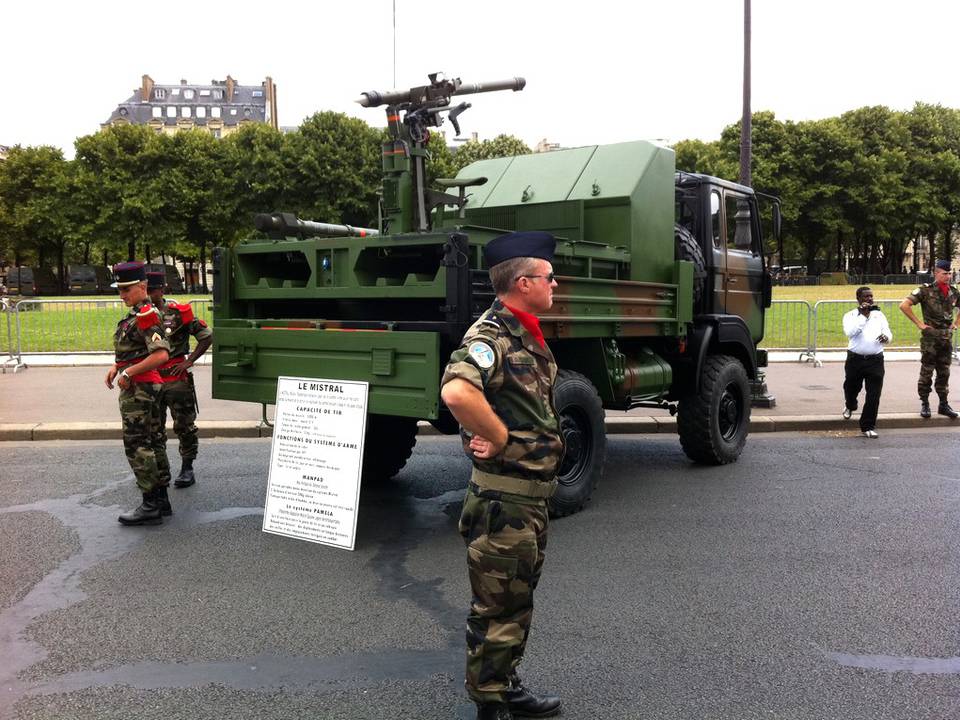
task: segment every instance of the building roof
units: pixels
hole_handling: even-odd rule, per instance
[[[130,97],[118,105],[105,124],[111,124],[119,120],[139,125],[162,121],[166,126],[177,126],[180,120],[188,120],[193,124],[202,126],[212,121],[225,126],[234,126],[243,121],[269,122],[269,113],[267,84],[270,80],[255,86],[239,85],[229,78],[223,81],[212,80],[209,84],[188,83],[185,79],[176,85],[156,84],[151,81],[143,87],[135,89]],[[211,117],[211,107],[219,107],[222,115],[218,118]],[[197,117],[197,107],[206,108],[205,117]],[[190,108],[189,117],[184,117],[181,110],[185,107]],[[159,117],[154,115],[154,107],[161,107],[162,111]],[[172,117],[168,115],[167,107],[177,108]],[[141,97],[148,87],[149,98]]]

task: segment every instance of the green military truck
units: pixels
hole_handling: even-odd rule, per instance
[[[430,75],[431,84],[411,90],[363,94],[362,106],[387,106],[389,139],[383,145],[383,183],[378,227],[369,229],[307,221],[285,213],[256,216],[256,227],[268,236],[215,251],[213,397],[269,404],[274,402],[278,375],[367,381],[369,389],[364,481],[389,479],[403,467],[415,445],[418,421],[427,420],[443,433],[457,433],[457,424],[439,399],[439,384],[446,361],[464,333],[494,298],[481,253],[486,242],[508,231],[538,229],[558,237],[554,267],[559,285],[551,312],[541,318],[542,328],[561,368],[554,394],[567,448],[551,508],[556,516],[578,511],[590,497],[603,472],[605,449],[604,409],[667,408],[678,413],[679,442],[695,462],[719,464],[737,461],[748,434],[752,384],[760,385],[767,354],[758,349],[771,296],[757,196],[750,188],[703,175],[675,172],[673,151],[643,141],[585,147],[475,162],[452,178],[426,182],[427,133],[447,116],[460,134],[457,117],[470,105],[452,105],[454,96],[524,87],[523,78],[473,85]],[[770,226],[779,227],[779,207],[773,198]]]

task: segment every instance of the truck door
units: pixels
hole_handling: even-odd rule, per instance
[[[727,188],[724,192],[724,217],[726,260],[726,290],[725,305],[727,313],[741,317],[746,323],[754,339],[758,340],[763,337],[763,264],[759,242],[759,227],[755,200],[750,196]]]
[[[726,283],[727,267],[725,233],[722,216],[722,201],[720,191],[714,188],[710,193],[710,240],[704,251],[712,255],[710,264],[708,293],[710,293],[709,311],[715,313],[726,313]]]

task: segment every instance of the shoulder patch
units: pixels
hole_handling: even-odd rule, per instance
[[[151,338],[152,343],[157,343],[161,341],[163,339],[159,333],[155,332],[154,332]]]
[[[489,369],[494,365],[496,357],[492,348],[487,342],[478,340],[471,343],[468,348],[468,354],[481,369]]]
[[[918,287],[911,293],[912,295],[919,296],[921,292],[921,288]]]

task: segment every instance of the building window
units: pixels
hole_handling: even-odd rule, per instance
[[[161,100],[165,99],[166,95],[166,90],[162,88],[155,88],[153,92],[153,97],[157,100]]]
[[[171,96],[179,96],[180,94],[180,88],[172,88],[170,92]]]
[[[233,116],[237,115],[237,109],[235,108],[230,108],[230,114]]]
[[[183,95],[186,100],[192,100],[195,95],[195,90],[188,88],[183,90]]]
[[[257,98],[263,97],[263,91],[261,90],[253,90],[252,93],[252,97]]]
[[[152,117],[157,118],[161,118],[163,113],[162,107],[158,106],[152,106]]]
[[[223,91],[222,89],[214,89],[213,92],[213,98],[218,100],[222,100],[224,96]]]
[[[210,95],[210,90],[208,89],[201,89],[199,92],[199,96],[202,97],[209,97]]]
[[[124,107],[120,107],[122,108],[119,108],[119,113],[120,115],[125,117],[128,113],[128,109]]]
[[[190,107],[186,106],[182,107],[181,108],[181,117],[184,118],[190,118],[191,116],[191,111]]]
[[[249,117],[251,116],[252,112],[251,108],[247,107],[245,107],[243,113],[244,111],[244,116]]]
[[[206,107],[204,106],[198,106],[196,109],[196,117],[199,118],[205,118],[206,116]]]
[[[177,108],[174,106],[167,106],[166,110],[166,114],[168,118],[176,118],[177,114]]]
[[[221,116],[221,108],[216,106],[212,107],[211,108],[211,117],[214,118],[220,118]]]

